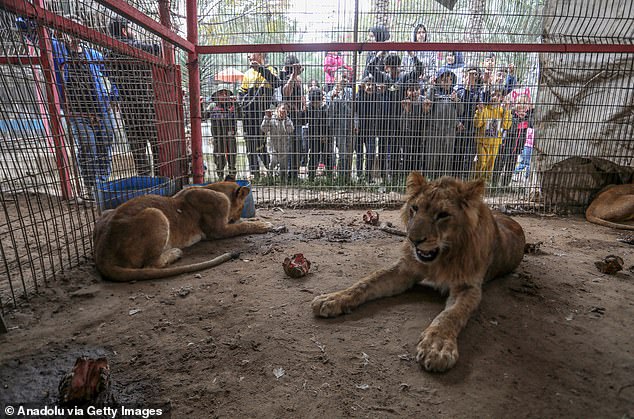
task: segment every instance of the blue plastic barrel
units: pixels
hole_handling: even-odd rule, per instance
[[[247,180],[237,180],[238,185],[245,187],[249,187],[250,191],[244,203],[243,212],[242,210],[241,217],[244,218],[251,218],[255,217],[255,205],[251,188],[251,183]]]

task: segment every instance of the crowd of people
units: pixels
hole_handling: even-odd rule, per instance
[[[534,137],[530,89],[520,89],[513,62],[499,68],[494,53],[488,53],[481,63],[469,63],[462,52],[409,51],[404,53],[389,51],[390,32],[384,26],[374,26],[368,32],[368,40],[376,43],[376,50],[367,52],[359,80],[341,52],[329,50],[323,58],[323,79],[304,80],[304,67],[296,55],[287,53],[280,70],[269,62],[266,53],[248,53],[248,68],[236,93],[226,88],[214,92],[211,104],[202,112],[211,129],[217,178],[236,177],[238,120],[242,122],[250,178],[256,180],[263,176],[277,176],[284,180],[323,176],[341,181],[402,183],[410,170],[420,171],[431,178],[449,175],[465,179],[480,177],[492,184],[505,186],[528,175]],[[115,109],[121,113],[137,174],[152,175],[160,158],[156,132],[151,70],[148,65],[110,52],[102,53],[76,38],[64,36],[51,38],[56,80],[63,111],[75,142],[78,167],[88,196],[98,183],[109,179],[111,171],[111,154],[115,133],[113,114]],[[114,19],[109,26],[111,36],[131,46],[153,54],[161,54],[159,46],[133,40],[126,20]],[[430,42],[426,26],[418,24],[413,27],[411,41],[418,43]],[[27,21],[19,21],[20,26],[33,44],[37,42]]]
[[[417,170],[432,178],[448,175],[469,179],[479,177],[491,185],[504,186],[528,177],[533,138],[533,111],[530,88],[520,88],[513,63],[498,67],[495,53],[487,53],[480,63],[465,62],[465,54],[458,51],[414,51],[403,53],[389,51],[390,34],[386,27],[377,26],[368,30],[369,41],[385,44],[367,53],[361,78],[355,82],[354,73],[341,52],[327,51],[323,63],[323,84],[318,80],[303,81],[304,68],[296,55],[287,54],[281,71],[267,61],[267,53],[248,54],[249,67],[235,96],[225,89],[224,99],[212,102],[207,113],[213,131],[215,156],[218,179],[235,173],[235,122],[242,118],[251,179],[257,179],[265,174],[296,180],[303,172],[309,180],[322,175],[343,181],[402,182],[410,171]],[[424,24],[416,24],[412,32],[412,42],[430,42]],[[233,133],[232,145],[227,144],[228,135],[222,129]]]

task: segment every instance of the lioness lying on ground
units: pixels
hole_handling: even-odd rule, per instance
[[[634,184],[623,184],[621,185],[610,185],[599,192],[587,209],[585,214],[587,221],[604,226],[620,229],[634,230],[634,224],[630,223],[634,220]]]
[[[172,197],[148,195],[133,198],[113,210],[105,211],[97,221],[94,230],[94,257],[97,268],[103,276],[111,280],[122,282],[136,280],[155,279],[210,268],[238,255],[229,253],[208,261],[184,266],[166,267],[181,257],[182,249],[203,240],[221,239],[245,234],[266,233],[272,228],[272,224],[259,221],[244,221],[237,224],[250,188],[240,186],[234,182],[220,182],[204,186],[185,188]]]
[[[457,337],[480,302],[483,282],[510,272],[518,266],[523,257],[525,238],[521,225],[503,214],[493,215],[482,199],[484,184],[481,180],[466,183],[447,177],[428,183],[420,173],[412,172],[407,179],[406,200],[401,212],[402,219],[407,228],[407,237],[403,244],[403,255],[392,267],[372,273],[345,290],[316,297],[311,304],[315,316],[332,317],[349,312],[364,302],[401,293],[421,282],[450,292],[445,308],[422,333],[417,348],[417,361],[428,371],[444,371],[454,366],[458,358]]]

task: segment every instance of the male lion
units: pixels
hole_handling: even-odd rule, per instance
[[[454,366],[458,358],[457,336],[480,303],[483,282],[508,273],[515,269],[522,260],[525,242],[524,232],[519,224],[510,218],[501,214],[493,215],[482,199],[484,184],[482,180],[465,183],[456,179],[445,177],[428,183],[420,173],[412,172],[407,179],[406,200],[401,212],[402,219],[407,228],[402,257],[392,266],[372,273],[345,290],[316,297],[311,304],[315,316],[331,317],[346,313],[367,301],[398,294],[421,282],[449,292],[445,308],[423,332],[417,346],[417,360],[427,371],[444,371]]]
[[[165,267],[181,257],[182,249],[203,240],[227,238],[245,234],[266,233],[272,228],[272,223],[257,221],[245,221],[238,223],[249,189],[234,182],[219,182],[203,186],[186,188],[172,197],[146,195],[133,198],[113,210],[105,211],[96,223],[94,231],[94,256],[97,269],[108,279],[121,282],[161,278],[209,268],[237,256],[229,253],[208,261],[183,266]]]
[[[634,230],[634,224],[629,223],[634,221],[634,184],[623,184],[621,185],[611,185],[601,190],[588,207],[585,214],[587,221],[604,226],[619,229]]]

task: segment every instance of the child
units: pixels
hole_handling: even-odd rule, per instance
[[[328,108],[330,121],[339,159],[335,163],[337,170],[337,178],[350,180],[353,149],[351,130],[352,106],[352,101],[353,91],[348,81],[349,75],[347,70],[341,69],[335,73],[335,84],[333,89],[326,94],[326,104]]]
[[[219,180],[224,179],[225,166],[228,168],[228,175],[236,177],[236,164],[237,146],[235,134],[236,127],[235,99],[232,92],[227,89],[219,89],[212,97],[213,102],[210,104],[209,115],[213,139],[214,160],[216,168],[216,172]]]
[[[382,97],[377,92],[376,85],[372,76],[370,75],[363,78],[359,86],[357,114],[358,114],[358,135],[356,143],[356,172],[358,178],[362,177],[364,156],[365,156],[365,178],[369,183],[372,179],[372,173],[374,168],[376,139],[380,135],[379,130],[380,117],[382,116],[381,110],[382,106],[381,101]]]
[[[460,116],[460,120],[464,129],[458,132],[456,140],[455,157],[456,157],[454,169],[456,176],[464,180],[468,180],[472,176],[473,164],[477,151],[475,141],[474,117],[477,106],[480,101],[482,92],[481,79],[481,73],[479,67],[472,65],[466,67],[464,74],[464,83],[458,86],[457,91],[459,99],[463,106],[462,112]]]
[[[267,109],[263,120],[261,124],[261,130],[270,137],[270,145],[272,157],[269,170],[273,171],[279,162],[280,167],[279,172],[282,179],[286,179],[288,172],[288,158],[289,160],[290,137],[294,132],[294,125],[288,115],[288,109],[286,103],[281,103],[277,108],[274,116],[272,109]]]
[[[308,159],[308,173],[310,181],[314,179],[321,157],[321,161],[325,166],[325,170],[330,171],[333,167],[333,136],[331,122],[328,113],[328,109],[327,105],[323,103],[323,92],[317,88],[312,88],[309,92],[309,104],[304,113],[304,120],[308,125],[308,146],[309,150]]]
[[[532,154],[534,137],[534,132],[533,128],[528,128],[526,131],[526,141],[524,147],[520,156],[519,163],[515,169],[513,177],[515,181],[519,181],[519,177],[522,171],[525,171],[524,175],[524,179],[527,180],[529,176],[530,172],[530,163]]]
[[[431,122],[429,118],[423,117],[423,113],[428,114],[431,108],[431,100],[425,100],[421,94],[421,87],[418,80],[412,80],[407,84],[406,95],[405,99],[401,103],[402,108],[401,119],[401,131],[404,137],[404,170],[407,174],[412,171],[416,171],[425,172],[425,158],[427,154],[426,144],[430,137],[430,130]]]
[[[328,91],[332,90],[334,88],[336,81],[336,72],[341,69],[347,70],[349,72],[353,71],[351,67],[345,64],[343,54],[339,51],[328,51],[324,59],[323,67],[325,75],[325,90]]]
[[[525,145],[527,138],[528,130],[533,128],[533,120],[532,111],[530,103],[530,92],[528,91],[515,96],[515,101],[514,108],[512,112],[512,126],[504,139],[500,152],[500,186],[508,186],[519,156]]]
[[[457,80],[455,74],[448,69],[443,68],[437,72],[435,85],[428,90],[424,103],[423,116],[429,119],[429,137],[426,142],[428,154],[426,158],[426,175],[432,178],[452,175],[456,138],[456,134],[464,129],[459,117],[462,113],[463,105],[460,101],[457,93],[454,89]]]
[[[501,144],[503,131],[511,128],[512,122],[511,113],[509,108],[510,104],[506,101],[503,107],[501,103],[502,97],[502,92],[499,88],[491,91],[485,91],[482,96],[482,100],[478,105],[474,117],[474,126],[476,130],[477,159],[476,166],[476,176],[482,178],[487,182],[491,181],[496,158]]]

